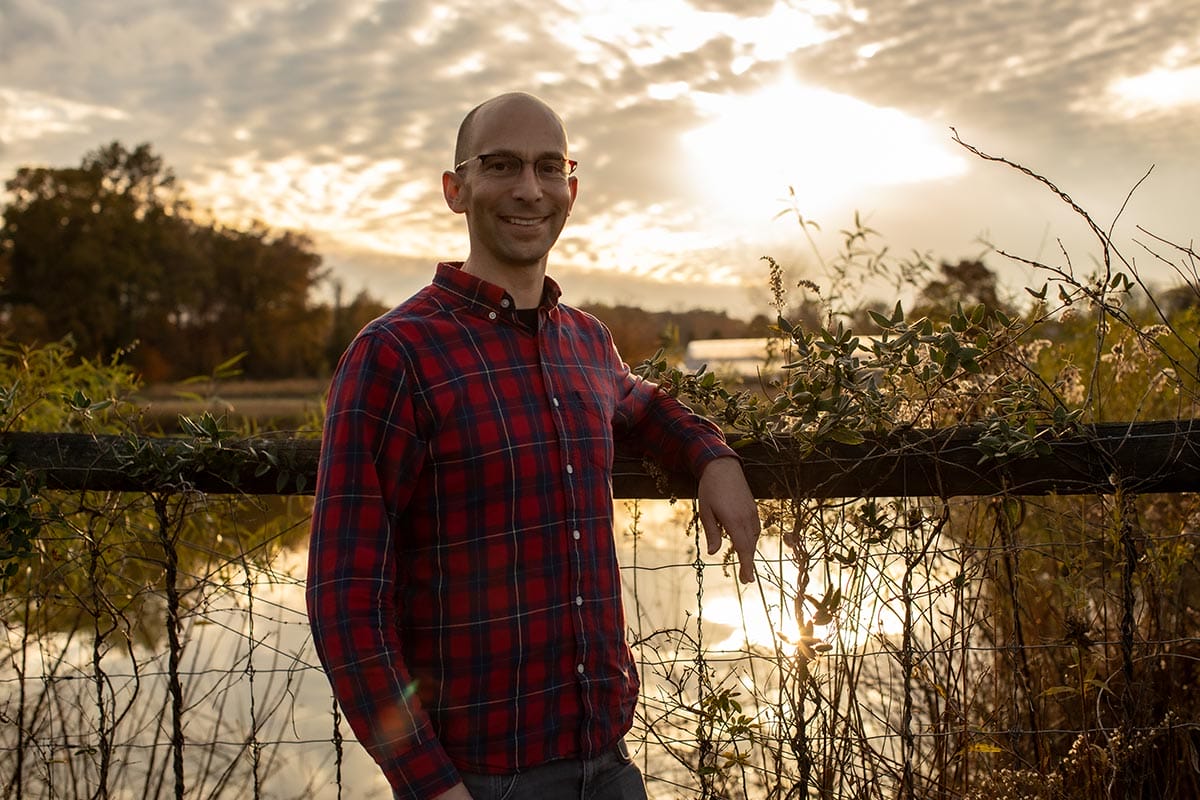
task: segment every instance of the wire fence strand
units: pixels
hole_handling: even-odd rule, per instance
[[[643,679],[631,744],[654,798],[886,798],[1071,797],[1118,785],[1128,798],[1196,786],[1200,770],[1188,757],[1171,763],[1162,752],[1192,753],[1200,727],[1178,711],[1200,672],[1200,639],[1195,638],[1197,510],[1189,495],[1061,498],[877,498],[889,508],[888,535],[865,536],[866,502],[765,502],[758,585],[741,587],[731,553],[705,559],[695,504],[644,500],[617,505],[630,639]],[[362,749],[348,742],[309,638],[302,593],[307,499],[68,493],[56,500],[76,523],[42,539],[37,557],[5,594],[0,675],[0,769],[6,798],[386,798],[390,792]]]

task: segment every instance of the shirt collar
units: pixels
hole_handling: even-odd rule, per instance
[[[462,270],[463,262],[440,262],[433,280],[434,285],[459,297],[468,305],[480,311],[510,312],[515,310],[511,295],[501,287],[483,280]],[[543,291],[540,307],[549,310],[556,307],[561,296],[561,288],[551,277],[545,276]]]

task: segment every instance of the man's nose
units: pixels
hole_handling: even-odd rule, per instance
[[[537,200],[543,195],[543,188],[541,182],[536,173],[536,162],[523,162],[513,187],[513,193],[518,199],[529,200]]]

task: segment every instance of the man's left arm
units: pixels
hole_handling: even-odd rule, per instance
[[[720,549],[722,536],[728,534],[739,560],[739,577],[744,584],[755,580],[754,554],[761,527],[757,505],[745,477],[741,461],[726,442],[723,434],[715,423],[697,414],[653,383],[632,375],[623,363],[621,377],[625,384],[615,429],[641,444],[644,452],[650,454],[666,468],[691,472],[699,481],[698,495],[701,521],[705,531],[709,554],[714,554]]]

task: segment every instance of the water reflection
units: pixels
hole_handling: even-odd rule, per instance
[[[889,729],[902,676],[895,671],[894,640],[903,622],[901,577],[908,581],[907,591],[927,597],[929,620],[948,581],[935,570],[905,577],[903,552],[870,561],[858,569],[826,574],[818,563],[806,576],[778,535],[760,540],[760,582],[740,585],[730,553],[709,557],[690,502],[641,501],[617,504],[615,528],[630,638],[641,669],[643,690],[631,743],[657,797],[693,797],[702,735],[710,757],[739,753],[751,736],[730,723],[735,711],[751,718],[755,734],[787,753],[797,714],[797,691],[821,696],[832,721],[856,702],[880,711],[865,721],[858,741],[876,740]],[[328,685],[311,645],[303,592],[308,507],[260,510],[261,519],[246,517],[221,533],[220,520],[235,516],[236,508],[211,508],[192,532],[189,586],[181,624],[187,786],[199,796],[250,798],[260,786],[268,796],[384,798],[391,794],[380,772],[334,716]],[[168,797],[171,792],[169,667],[161,592],[143,589],[147,598],[134,625],[104,627],[105,617],[81,609],[59,615],[74,624],[52,628],[25,625],[18,606],[8,606],[0,674],[0,709],[26,731],[26,784],[31,794],[76,797],[90,796],[106,768],[111,797]],[[837,682],[836,669],[814,667],[819,652],[831,661],[857,659],[858,698]],[[817,626],[808,588],[826,598],[836,591],[849,599]],[[247,529],[259,547],[278,542],[272,558],[246,559],[237,550]],[[5,770],[12,776],[18,728],[8,725],[0,731]],[[704,704],[724,696],[738,703],[716,716]],[[197,548],[202,524],[211,524],[220,540]],[[745,787],[771,779],[766,768]],[[104,761],[105,737],[113,743],[110,760]],[[339,761],[336,740],[346,738]]]
[[[303,581],[306,554],[302,540],[262,565],[225,556],[191,563],[198,580],[185,608],[180,633],[184,646],[179,668],[185,703],[186,785],[199,796],[251,796],[256,783],[273,796],[330,798],[340,796],[389,798],[387,783],[360,746],[347,741],[338,765],[330,692],[311,645],[304,604]],[[88,796],[106,767],[111,796],[134,798],[171,796],[170,703],[161,596],[155,592],[136,614],[138,634],[109,625],[95,638],[97,617],[78,607],[73,624],[38,631],[20,624],[20,614],[7,614],[0,703],[11,717],[24,716],[27,789],[35,795],[56,783],[57,796]],[[686,664],[700,642],[715,652],[771,644],[772,621],[761,603],[741,619],[736,576],[715,557],[698,560],[690,503],[644,502],[618,505],[616,526],[629,626],[642,656],[647,703],[659,703],[677,688],[676,677],[653,665],[666,656]],[[12,725],[0,735],[6,759],[12,759],[18,740]],[[106,738],[113,743],[111,760],[103,764],[102,711]],[[223,532],[208,554],[229,546],[230,534]],[[672,641],[657,634],[664,631],[682,632]],[[69,782],[78,787],[74,794],[60,790]],[[704,615],[696,615],[698,596]],[[351,736],[343,723],[340,736]],[[295,539],[294,526],[284,526]]]

